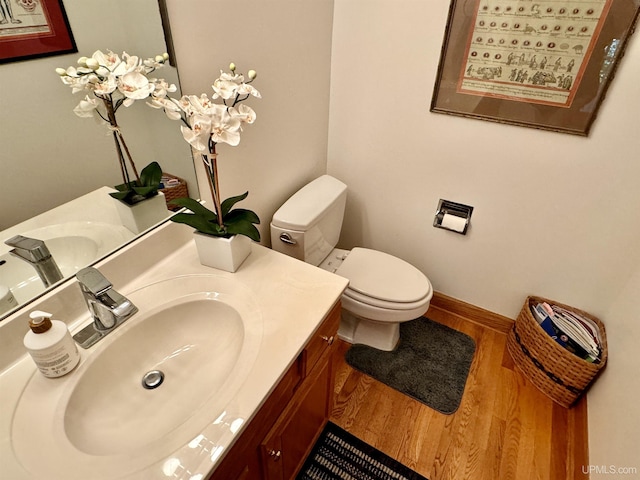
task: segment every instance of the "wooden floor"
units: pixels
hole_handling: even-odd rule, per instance
[[[515,367],[506,349],[506,334],[432,306],[427,314],[429,318],[468,334],[476,341],[476,351],[459,410],[451,415],[444,415],[349,367],[341,354],[336,372],[335,401],[331,421],[431,480],[575,480],[588,478],[582,473],[583,465],[587,465],[586,401],[581,401],[571,410],[557,405],[531,385]],[[349,343],[339,342],[342,354],[349,348]]]

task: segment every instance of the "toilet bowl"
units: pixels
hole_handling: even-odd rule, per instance
[[[342,296],[342,317],[338,336],[347,342],[364,344],[386,351],[393,350],[398,344],[400,323],[415,319],[425,314],[428,309],[433,293],[431,284],[426,276],[415,267],[404,260],[383,252],[357,246],[350,251],[335,248],[341,230],[346,200],[346,184],[328,175],[324,175],[306,185],[285,202],[274,215],[271,224],[271,240],[273,249],[312,264],[348,279],[350,283]]]
[[[336,249],[328,256],[336,258],[328,268],[325,261],[319,266],[349,279],[349,284],[342,296],[343,313],[338,335],[342,339],[353,344],[364,344],[386,351],[394,350],[399,340],[399,329],[400,323],[415,319],[423,315],[428,309],[433,292],[432,287],[427,277],[412,265],[394,256],[375,250],[357,247],[350,251]]]

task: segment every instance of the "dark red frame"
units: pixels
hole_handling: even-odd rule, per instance
[[[28,33],[21,36],[12,36],[5,38],[0,37],[0,63],[36,58],[78,52],[63,4],[61,0],[39,0],[45,12],[52,31],[48,33]]]

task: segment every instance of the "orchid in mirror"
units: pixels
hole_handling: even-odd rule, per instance
[[[123,183],[114,187],[119,191],[110,195],[131,205],[157,194],[162,174],[161,166],[156,161],[150,164],[139,174],[116,118],[116,113],[122,106],[129,107],[137,100],[145,99],[155,92],[161,95],[178,90],[174,84],[169,85],[165,80],[148,77],[157,69],[163,67],[168,58],[166,53],[144,60],[124,52],[121,57],[111,51],[103,52],[98,50],[90,57],[80,57],[77,62],[78,67],[57,68],[56,72],[64,84],[72,88],[72,93],[88,92],[75,108],[74,113],[80,117],[91,117],[101,123],[105,123],[111,131],[114,139]],[[134,175],[129,174],[129,165]]]
[[[172,203],[185,207],[193,213],[179,213],[172,217],[172,221],[189,225],[201,233],[228,238],[237,235],[244,235],[255,241],[260,241],[260,234],[255,225],[260,223],[258,216],[252,211],[233,207],[248,196],[248,192],[222,200],[220,193],[217,163],[218,155],[216,147],[219,142],[234,146],[239,144],[243,125],[254,123],[256,116],[254,110],[243,102],[252,97],[261,98],[260,92],[251,85],[257,75],[255,70],[248,70],[246,82],[244,75],[237,72],[235,64],[229,66],[230,72],[224,72],[212,83],[213,93],[210,99],[207,94],[195,95],[185,95],[178,99],[170,98],[168,89],[157,89],[151,92],[148,104],[155,108],[163,110],[171,120],[182,120],[181,130],[184,138],[201,157],[208,175],[208,181],[214,205],[214,211],[208,209],[194,199],[184,198],[173,200]]]

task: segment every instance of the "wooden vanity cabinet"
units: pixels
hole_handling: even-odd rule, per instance
[[[317,437],[324,426],[329,413],[332,384],[330,380],[331,369],[328,363],[321,362],[317,366],[305,380],[296,394],[260,446],[261,461],[265,480],[285,480],[292,479],[300,468]]]
[[[338,302],[324,320],[305,347],[213,473],[208,480],[289,480],[294,478],[326,423],[332,408],[334,377],[334,344],[340,320],[340,303]]]

